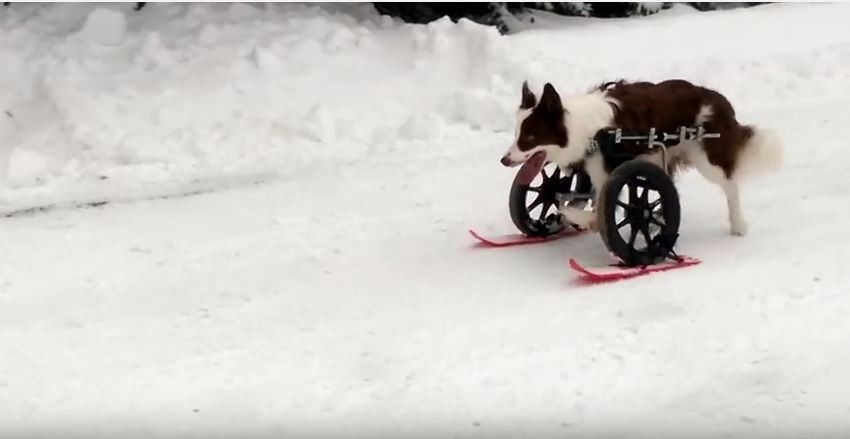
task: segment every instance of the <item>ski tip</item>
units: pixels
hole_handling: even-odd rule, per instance
[[[483,236],[474,230],[469,228],[468,232],[476,241],[475,246],[480,248],[485,247],[496,247],[500,246],[499,243],[493,241]]]
[[[624,267],[617,264],[612,264],[604,268],[588,268],[572,258],[569,261],[570,268],[579,273],[577,281],[582,284],[591,284],[608,283],[628,279],[660,272],[683,268],[699,264],[703,261],[696,258],[686,256],[682,256],[680,261],[666,263],[662,263],[657,265],[644,267]]]
[[[587,269],[582,265],[575,259],[570,257],[569,262],[569,266],[574,270],[584,273],[588,273]]]

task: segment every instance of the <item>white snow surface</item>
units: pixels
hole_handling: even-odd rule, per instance
[[[130,4],[14,4],[0,12],[0,201],[3,250],[0,254],[0,437],[242,437],[255,436],[298,437],[835,437],[850,430],[850,278],[845,229],[849,205],[847,124],[850,113],[850,4],[777,4],[702,14],[681,6],[648,17],[613,20],[555,17],[542,12],[509,37],[468,21],[410,25],[377,15],[368,5],[228,4],[150,4],[136,13]],[[599,235],[511,249],[473,249],[468,227],[486,234],[512,233],[506,198],[515,171],[497,163],[510,142],[521,82],[527,78],[536,91],[549,80],[566,96],[616,78],[656,80],[686,78],[725,92],[744,122],[776,129],[786,146],[783,169],[743,186],[742,197],[751,232],[745,237],[729,236],[723,193],[693,173],[680,178],[682,225],[678,251],[705,261],[691,268],[600,286],[576,286],[566,264],[570,256],[595,266],[610,262]],[[82,209],[74,205],[107,201],[106,207]]]

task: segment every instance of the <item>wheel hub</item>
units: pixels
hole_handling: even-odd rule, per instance
[[[539,195],[545,204],[553,204],[558,203],[558,195],[561,191],[561,183],[563,179],[558,176],[550,176],[541,183]]]

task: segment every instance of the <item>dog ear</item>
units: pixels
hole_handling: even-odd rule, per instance
[[[546,83],[543,90],[538,108],[549,113],[556,113],[558,114],[563,113],[563,105],[560,96],[555,89],[550,83]]]
[[[529,109],[533,108],[536,104],[537,100],[535,96],[531,91],[528,86],[527,81],[524,81],[522,87],[522,98],[520,106],[520,109]]]

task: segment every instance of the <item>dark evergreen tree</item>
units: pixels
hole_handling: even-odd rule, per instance
[[[464,18],[486,25],[498,26],[503,33],[508,29],[507,22],[516,19],[512,16],[522,12],[536,9],[567,16],[584,16],[600,18],[621,18],[640,15],[648,15],[673,6],[672,2],[519,2],[459,3],[438,2],[434,3],[380,3],[372,3],[379,13],[401,18],[404,22],[424,24],[447,16],[454,21]],[[759,2],[713,3],[709,2],[686,3],[701,11],[727,8],[744,7],[763,4]]]

